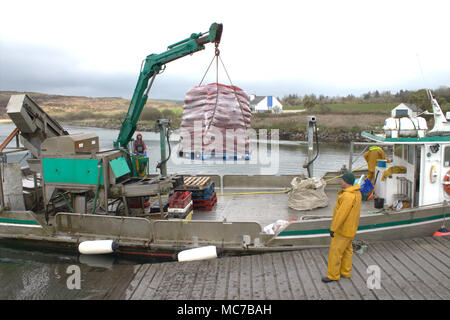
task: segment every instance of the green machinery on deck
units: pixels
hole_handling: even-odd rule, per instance
[[[141,197],[170,192],[171,181],[178,181],[176,177],[167,177],[165,141],[170,129],[170,121],[165,119],[158,120],[156,124],[161,134],[161,160],[158,164],[162,177],[157,179],[147,178],[148,157],[135,155],[130,149],[129,145],[135,132],[139,118],[148,98],[148,93],[157,74],[164,70],[167,63],[204,49],[205,43],[215,43],[217,49],[223,29],[222,24],[213,23],[208,32],[193,34],[188,38],[173,44],[164,53],[148,55],[143,62],[135,90],[127,113],[122,125],[113,150],[103,151],[99,150],[98,136],[92,134],[60,136],[45,140],[41,145],[41,161],[44,186],[44,204],[51,202],[55,194],[63,192],[69,192],[74,203],[74,212],[87,212],[85,203],[91,193],[95,193],[95,203],[98,195],[104,207],[108,212],[108,198],[118,198],[125,202],[130,198]]]

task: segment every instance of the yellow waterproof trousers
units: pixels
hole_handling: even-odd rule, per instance
[[[368,174],[367,179],[369,179],[373,184],[374,180],[373,182],[374,175],[374,171],[368,171]]]
[[[339,280],[341,276],[349,278],[351,276],[352,262],[352,253],[353,255],[352,241],[353,239],[334,234],[334,236],[331,240],[330,249],[329,248],[328,268],[327,275],[329,279],[334,280]]]

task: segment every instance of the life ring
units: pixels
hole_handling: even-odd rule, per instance
[[[450,170],[449,170],[444,177],[443,186],[445,191],[449,196],[450,194]]]

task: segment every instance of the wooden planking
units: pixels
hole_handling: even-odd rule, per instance
[[[386,246],[383,244],[379,244],[376,249],[380,252],[386,260],[394,268],[396,272],[393,277],[396,282],[403,291],[411,299],[425,299],[426,297],[431,295],[432,298],[436,298],[433,294],[417,277],[414,272],[410,272],[411,265],[408,266],[409,262],[404,260],[401,256],[401,252],[395,247],[390,246]]]
[[[264,290],[264,285],[262,261],[262,255],[254,255],[252,256],[251,257],[251,267],[252,273],[251,277],[252,281],[252,299],[257,299],[261,300],[266,299],[266,296]]]
[[[354,252],[352,275],[350,279],[343,278],[339,281],[326,284],[320,280],[327,272],[328,248],[310,249],[235,257],[227,257],[211,260],[179,263],[171,262],[135,267],[133,278],[111,287],[112,292],[101,289],[96,297],[111,299],[118,297],[122,299],[233,300],[273,300],[277,299],[290,300],[294,299],[361,300],[388,299],[437,300],[441,299],[446,300],[450,299],[450,258],[449,254],[450,237],[444,238],[422,238],[371,243],[363,254]],[[369,275],[366,270],[370,266],[379,266],[381,274],[381,289],[370,289],[366,286]],[[105,286],[105,281],[96,280],[95,286]],[[125,293],[121,295],[117,294],[121,289]],[[91,275],[88,279],[97,279]],[[114,279],[120,279],[114,274]]]
[[[275,277],[275,271],[273,265],[273,255],[269,254],[263,254],[262,256],[263,278],[263,283],[265,290],[266,298],[271,299],[280,299],[276,284]]]
[[[243,300],[248,300],[252,299],[252,281],[251,277],[252,273],[251,265],[252,267],[251,260],[251,256],[244,256],[240,258],[241,267],[240,270],[240,280],[239,285],[240,299]]]
[[[435,249],[431,244],[427,242],[423,239],[412,239],[412,241],[405,243],[413,250],[417,250],[417,248],[422,248],[421,255],[426,259],[432,263],[437,268],[443,272],[449,274],[450,258],[438,250]]]
[[[228,288],[227,292],[226,299],[233,300],[241,299],[240,298],[240,274],[241,262],[240,264],[241,259],[238,257],[230,257],[229,274],[227,286]]]
[[[420,299],[420,296],[415,293],[414,288],[410,286],[407,280],[406,281],[401,272],[396,267],[397,261],[393,261],[388,253],[378,244],[374,244],[368,249],[372,252],[369,254],[373,257],[374,261],[372,265],[381,267],[381,284],[391,295],[393,299],[398,300],[404,300],[414,298]],[[387,279],[387,287],[385,285]]]
[[[307,267],[309,276],[310,277],[315,288],[318,294],[319,299],[331,300],[333,297],[331,293],[329,288],[329,284],[321,282],[322,277],[326,275],[326,270],[317,267],[312,255],[312,251],[315,249],[309,250],[302,250],[301,253],[304,259],[306,267]]]
[[[219,260],[215,259],[214,260],[208,261],[205,277],[204,287],[203,290],[201,299],[204,300],[211,300],[215,299],[215,295],[217,282],[218,268],[218,261]]]
[[[316,300],[320,298],[319,294],[312,280],[310,272],[306,266],[305,261],[302,254],[302,251],[296,251],[292,253],[295,263],[297,267],[297,272],[306,294],[306,299]]]
[[[450,237],[448,236],[446,237],[436,237],[435,240],[444,246],[448,249],[450,249]]]
[[[275,273],[276,284],[279,289],[279,295],[280,299],[285,300],[289,300],[293,299],[292,288],[289,283],[287,275],[288,275],[288,270],[281,254],[282,253],[273,253],[273,262]]]
[[[140,284],[145,274],[150,267],[152,265],[148,264],[145,264],[147,265],[140,265],[135,276],[129,284],[125,291],[124,292],[124,296],[121,298],[127,299],[131,299],[136,292],[136,291]]]
[[[229,266],[231,259],[224,259],[227,261],[219,261],[217,278],[217,284],[216,288],[215,299],[222,300],[227,299],[228,284]]]
[[[383,244],[385,247],[390,248],[396,253],[397,257],[400,261],[402,263],[410,269],[418,279],[410,284],[417,287],[420,284],[424,284],[419,287],[422,289],[426,288],[425,283],[434,292],[442,298],[444,299],[449,297],[447,288],[450,288],[449,280],[446,275],[442,274],[424,259],[419,257],[413,250],[408,251],[408,254],[406,254],[400,249],[395,250],[395,243],[389,243]],[[432,298],[436,299],[437,297]]]
[[[355,288],[358,292],[362,300],[366,300],[385,299],[390,299],[390,296],[383,290],[370,290],[367,286],[367,277],[368,275],[366,271],[368,266],[364,264],[357,253],[353,255],[352,262],[351,281]],[[325,255],[326,259],[328,258],[328,255]],[[373,292],[376,291],[377,295]]]
[[[293,298],[293,299],[298,300],[302,300],[306,299],[306,295],[298,273],[294,259],[292,254],[290,255],[284,255],[280,254],[283,259],[284,264],[287,272],[287,280],[289,284]]]

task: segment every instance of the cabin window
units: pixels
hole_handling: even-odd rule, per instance
[[[407,145],[407,159],[408,163],[413,164],[414,164],[415,150],[415,146],[413,145]]]
[[[403,156],[403,145],[395,145],[394,150],[394,155],[397,157],[402,158]]]
[[[412,182],[407,179],[403,178],[399,178],[400,184],[400,195],[401,195],[406,198],[402,199],[404,200],[411,201],[412,197]]]
[[[403,116],[408,116],[408,110],[404,109],[397,109],[396,112],[396,117]]]
[[[450,146],[446,146],[445,148],[444,155],[444,166],[446,167],[450,167]]]

